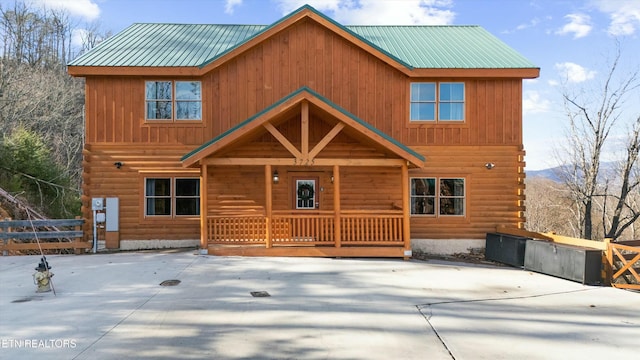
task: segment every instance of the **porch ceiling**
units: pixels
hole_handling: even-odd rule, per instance
[[[393,165],[398,166],[406,162],[415,167],[422,167],[425,161],[424,157],[368,123],[358,118],[307,87],[303,87],[289,95],[183,156],[181,160],[184,167],[193,167],[205,164],[255,164],[338,165]],[[391,155],[385,158],[365,159],[353,159],[349,158],[335,159],[319,158],[318,154],[341,132],[365,145],[371,145]],[[271,157],[247,158],[229,158],[222,155],[241,144],[249,142],[266,133],[270,133],[288,152],[287,156],[277,158]],[[312,108],[314,116],[329,124],[330,129],[317,141],[311,144],[309,130],[310,108]],[[279,124],[295,119],[300,121],[300,140],[294,144],[277,128]]]

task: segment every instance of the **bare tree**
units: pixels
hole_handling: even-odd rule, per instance
[[[603,204],[602,219],[605,233],[604,236],[608,238],[616,239],[620,238],[627,228],[631,227],[640,217],[640,207],[637,206],[637,198],[640,193],[640,176],[638,166],[638,159],[640,147],[640,114],[633,124],[627,140],[624,159],[617,165],[615,179],[613,189],[610,189],[609,182],[605,188],[605,194]],[[607,211],[608,199],[612,199],[614,203],[614,207],[611,212]]]
[[[64,11],[31,8],[22,2],[16,2],[11,8],[3,9],[0,5],[0,38],[4,40],[0,64],[0,145],[6,145],[5,140],[19,128],[37,135],[38,139],[44,143],[51,155],[51,166],[57,173],[53,175],[48,174],[24,171],[19,175],[15,169],[6,166],[9,161],[0,161],[0,179],[10,179],[15,176],[29,179],[29,183],[44,184],[59,192],[80,194],[83,127],[82,119],[84,98],[83,80],[70,77],[66,72],[66,63],[72,53],[71,35],[73,28],[68,15]],[[68,207],[66,203],[60,202],[63,213],[68,208],[75,208],[75,205]],[[38,198],[38,194],[26,194],[29,199]],[[28,192],[27,187],[16,191]],[[40,203],[43,197],[40,193]]]
[[[610,134],[617,129],[617,125],[623,114],[623,106],[630,93],[638,89],[639,84],[637,71],[622,77],[617,74],[621,57],[620,47],[618,46],[615,56],[608,70],[601,88],[594,92],[589,92],[582,89],[576,93],[571,93],[565,89],[563,96],[566,114],[569,120],[568,137],[564,150],[567,156],[559,173],[579,208],[579,226],[581,237],[593,240],[595,227],[593,222],[596,212],[596,198],[606,196],[606,186],[602,186],[600,177],[602,156]],[[627,184],[625,190],[617,196],[622,205],[615,205],[625,208],[624,204],[628,195],[629,177],[637,158],[637,149],[636,156],[628,159],[630,163],[628,172],[622,172],[622,184]],[[621,212],[617,218],[614,234],[621,226]],[[608,230],[613,229],[613,224]]]
[[[539,232],[554,232],[565,235],[575,237],[580,236],[577,229],[572,221],[567,221],[568,211],[573,205],[569,192],[565,187],[565,185],[550,179],[537,177],[535,178],[527,178],[526,182],[527,196],[527,205],[526,210],[527,214],[526,229],[530,231]]]
[[[111,31],[103,31],[99,22],[95,21],[89,23],[81,30],[79,32],[81,43],[79,51],[79,54],[81,54],[88,51],[112,35]]]

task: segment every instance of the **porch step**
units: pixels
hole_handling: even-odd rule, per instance
[[[208,250],[208,255],[227,256],[261,256],[294,257],[376,257],[382,257],[403,258],[407,259],[404,248],[400,246],[365,246],[343,247],[338,248],[330,246],[279,246],[267,248],[263,245],[209,245]]]

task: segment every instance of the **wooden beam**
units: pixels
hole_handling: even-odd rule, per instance
[[[309,104],[307,100],[301,102],[301,153],[305,159],[309,159]]]
[[[269,122],[263,124],[264,128],[268,130],[296,159],[303,159],[303,154],[281,133]]]
[[[540,68],[515,68],[493,69],[479,69],[475,68],[465,69],[459,68],[455,69],[429,68],[416,68],[404,73],[406,73],[409,77],[452,78],[460,77],[471,78],[525,78],[530,79],[539,77],[540,72]]]
[[[148,75],[149,76],[201,76],[204,72],[197,67],[188,67],[184,66],[180,67],[158,66],[159,67],[127,66],[69,66],[67,69],[69,75],[76,77],[81,77],[95,75],[101,76],[106,75],[142,76]]]
[[[376,143],[392,152],[419,167],[424,167],[424,161],[410,152],[404,149],[375,131],[346,115],[338,109],[328,104],[324,101],[317,98],[314,94],[309,94],[307,98],[310,101],[316,106],[331,116],[339,120],[357,131],[365,137],[370,139]]]
[[[314,159],[328,144],[333,138],[335,138],[345,126],[345,124],[341,122],[335,125],[311,151],[309,152],[308,157],[310,159]]]
[[[608,250],[606,242],[595,241],[586,239],[576,238],[558,235],[549,232],[545,233],[532,232],[521,229],[513,228],[502,226],[496,226],[496,232],[512,235],[535,238],[538,239],[548,240],[552,242],[561,244],[592,248],[604,251]]]
[[[411,250],[410,227],[410,202],[409,181],[408,166],[405,162],[401,168],[402,191],[403,211],[403,233],[404,247],[405,255],[402,257],[406,260],[409,260],[409,256],[406,256],[406,252]]]
[[[407,162],[402,159],[348,159],[318,158],[307,161],[301,159],[291,158],[207,158],[202,160],[202,164],[213,165],[258,165],[260,166],[268,164],[275,166],[281,165],[282,166],[288,165],[295,166],[331,166],[335,165],[346,166],[377,166],[400,167]]]
[[[266,164],[265,167],[265,197],[266,201],[265,208],[266,226],[265,230],[266,234],[266,248],[271,248],[272,246],[271,224],[272,214],[272,168],[270,164]]]
[[[341,245],[341,202],[340,179],[340,167],[337,165],[333,165],[333,173],[332,175],[333,179],[334,193],[333,197],[335,218],[334,223],[334,233],[335,247],[340,249]]]
[[[201,165],[200,182],[200,249],[207,249],[208,245],[208,239],[209,235],[208,231],[207,222],[208,196],[207,197],[208,181],[208,166],[205,164]]]
[[[407,162],[403,159],[341,159],[318,158],[311,160],[309,165],[324,166],[338,165],[345,166],[382,166],[397,167],[401,166]]]

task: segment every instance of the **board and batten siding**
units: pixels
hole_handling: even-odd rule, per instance
[[[406,145],[518,145],[522,143],[521,111],[522,83],[521,79],[410,79],[372,55],[360,49],[331,32],[312,22],[303,22],[293,26],[217,67],[201,78],[125,77],[87,77],[86,82],[87,95],[86,114],[88,143],[138,142],[143,143],[176,143],[188,145],[199,145],[257,113],[301,87],[307,86],[344,109]],[[202,81],[203,123],[183,122],[173,124],[145,121],[144,80],[188,80]],[[464,124],[409,123],[409,89],[411,81],[465,81],[466,115]]]

